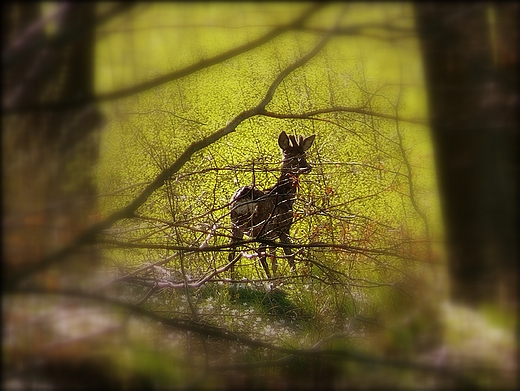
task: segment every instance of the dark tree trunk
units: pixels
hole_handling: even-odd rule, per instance
[[[92,170],[97,159],[99,126],[102,116],[94,104],[67,110],[33,110],[16,113],[16,108],[48,101],[66,101],[93,95],[94,81],[94,35],[96,3],[57,3],[57,15],[54,21],[56,27],[54,32],[46,30],[42,20],[41,3],[9,2],[2,6],[4,24],[3,29],[4,60],[3,79],[3,107],[14,111],[4,116],[2,141],[3,173],[4,264],[6,279],[12,272],[23,270],[26,265],[33,264],[65,244],[87,225],[88,217],[95,209],[95,190]]]
[[[518,97],[517,82],[518,61],[517,56],[517,3],[460,3],[420,2],[415,5],[417,27],[422,48],[429,99],[431,123],[448,249],[448,265],[452,299],[458,302],[475,305],[485,302],[510,303],[516,299],[516,228],[517,125],[516,110]]]

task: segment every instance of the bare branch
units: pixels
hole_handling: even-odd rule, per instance
[[[388,119],[422,125],[426,125],[429,123],[423,119],[408,118],[386,114],[360,108],[345,107],[339,106],[334,106],[336,107],[327,108],[311,111],[306,113],[292,114],[274,113],[276,112],[265,111],[261,114],[265,116],[283,119],[310,119],[316,115],[339,112],[347,112],[354,113]]]
[[[338,27],[331,30],[321,27],[315,27],[303,26],[298,29],[302,31],[322,34],[326,32],[338,36],[359,36],[384,41],[395,41],[415,37],[416,33],[413,28],[403,27],[387,23],[376,24],[367,24],[350,26]],[[380,30],[379,35],[369,31],[375,31]]]
[[[382,248],[380,249],[366,248],[337,243],[312,242],[307,244],[281,243],[270,240],[260,239],[236,241],[237,242],[222,245],[202,247],[198,246],[179,246],[167,244],[138,243],[128,242],[122,242],[114,240],[103,239],[99,239],[97,243],[115,245],[124,248],[162,249],[167,250],[179,251],[187,253],[198,253],[224,251],[240,246],[256,243],[261,243],[269,246],[293,248],[295,249],[312,248],[321,248],[341,250],[352,253],[390,256],[413,261],[426,262],[425,260],[405,254],[400,254],[390,250]]]
[[[317,3],[305,11],[291,23],[278,27],[261,37],[257,39],[210,58],[202,60],[185,68],[168,73],[147,81],[122,89],[94,96],[73,100],[38,103],[5,108],[4,114],[20,113],[38,110],[63,110],[85,105],[96,102],[101,102],[120,99],[152,89],[169,82],[182,78],[199,71],[210,67],[252,50],[270,41],[286,32],[299,27],[319,9],[323,7],[325,3]]]

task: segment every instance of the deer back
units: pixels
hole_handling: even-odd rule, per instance
[[[292,207],[293,200],[289,198],[289,194],[279,193],[275,187],[262,191],[252,186],[246,186],[239,189],[233,196],[231,203],[231,219],[233,228],[250,237],[255,238],[275,239],[280,236],[280,233],[288,233],[291,225],[293,216]]]

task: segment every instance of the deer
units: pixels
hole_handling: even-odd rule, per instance
[[[312,169],[306,159],[306,151],[313,145],[315,134],[307,137],[288,135],[283,130],[278,137],[278,144],[282,153],[282,162],[279,178],[274,186],[261,190],[253,185],[241,187],[233,195],[230,202],[230,213],[232,236],[228,261],[231,265],[231,275],[233,275],[234,265],[240,258],[241,254],[235,260],[236,243],[241,241],[245,235],[260,242],[257,253],[264,271],[270,280],[271,274],[266,259],[266,248],[274,249],[279,246],[268,245],[261,240],[272,242],[279,239],[292,272],[296,271],[293,252],[289,246],[282,246],[291,244],[290,229],[293,222],[293,207],[299,186],[299,175],[308,174]],[[273,271],[276,275],[276,261],[273,259]]]

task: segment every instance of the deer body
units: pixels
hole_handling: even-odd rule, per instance
[[[300,174],[308,173],[312,170],[305,157],[305,151],[309,149],[314,140],[315,135],[305,138],[301,136],[297,137],[282,132],[279,137],[278,143],[282,151],[283,158],[280,177],[275,185],[263,191],[253,186],[246,186],[239,189],[235,192],[230,202],[232,230],[232,244],[241,240],[245,234],[253,239],[261,239],[273,241],[279,239],[282,244],[290,244],[289,232],[293,221],[293,204],[296,196]],[[259,258],[268,278],[272,277],[266,261],[266,253],[267,245],[262,243],[259,247],[258,252]],[[290,247],[282,247],[293,272],[295,267],[293,254]],[[229,263],[235,259],[235,248],[231,249],[229,256]],[[277,263],[273,262],[273,270]]]

